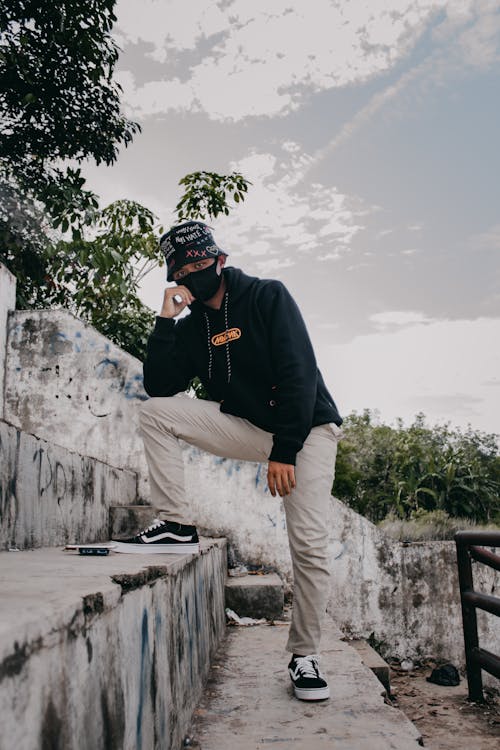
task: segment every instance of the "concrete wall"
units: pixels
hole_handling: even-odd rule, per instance
[[[347,633],[364,637],[372,634],[386,656],[416,659],[434,657],[450,660],[458,666],[465,667],[461,610],[455,544],[451,541],[400,543],[390,539],[366,519],[353,512],[337,500],[332,501],[332,576],[329,612]],[[500,655],[500,630],[498,617],[478,613],[479,644]],[[478,590],[500,596],[500,574],[489,568],[474,564],[474,582]]]
[[[16,287],[16,279],[7,269],[4,265],[0,264],[0,395],[0,419],[3,419],[4,407],[4,401],[3,396],[4,390],[5,368],[7,333],[7,320],[9,312],[15,309]]]
[[[83,455],[90,456],[116,467],[131,469],[145,475],[145,467],[141,440],[137,432],[137,405],[146,398],[142,383],[142,366],[139,361],[116,346],[90,326],[63,310],[44,310],[40,311],[18,311],[10,316],[5,389],[5,420],[25,431],[31,433]]]
[[[135,503],[137,488],[137,477],[134,472],[114,468],[94,459],[82,456],[28,434],[0,421],[0,549],[17,548],[26,549],[35,547],[61,545],[65,543],[108,540],[108,514],[109,506]]]
[[[186,490],[192,507],[192,513],[202,530],[214,535],[227,537],[237,557],[241,560],[275,567],[286,577],[291,577],[291,565],[282,498],[273,498],[268,490],[266,477],[267,465],[226,459],[213,456],[191,446],[184,446],[184,453]]]
[[[144,557],[119,555],[98,560],[83,559],[76,555],[66,558],[57,550],[0,554],[0,568],[7,583],[0,585],[3,601],[10,605],[11,629],[5,621],[5,611],[0,616],[0,714],[2,718],[0,750],[33,750],[37,748],[59,748],[63,750],[179,750],[200,695],[211,661],[225,631],[224,605],[225,549],[221,541],[206,545],[202,556],[183,556],[170,564],[160,563],[143,569]],[[45,606],[43,586],[56,577],[60,582],[50,586],[50,607]],[[33,584],[32,576],[39,576],[40,587]]]
[[[450,660],[464,666],[462,624],[455,547],[454,542],[434,542],[406,544],[395,542],[368,520],[332,497],[330,507],[331,588],[328,609],[330,614],[341,628],[352,635],[367,637],[372,634],[389,656],[418,659],[428,655]],[[273,566],[290,583],[292,575],[282,499],[271,497],[266,485],[266,466],[212,457],[193,447],[186,447],[184,453],[188,494],[192,502],[193,516],[206,532],[225,536],[239,559],[252,563]],[[500,653],[500,622],[492,616],[479,615],[480,644],[496,653]],[[500,596],[500,574],[477,564],[475,571],[478,589]]]
[[[137,428],[137,407],[144,397],[140,363],[68,313],[61,311],[37,312],[17,312],[11,316],[7,363],[5,417],[13,424],[81,454],[96,457],[116,467],[133,469],[139,473],[139,496],[148,501],[147,472]],[[453,543],[414,544],[406,547],[389,539],[368,521],[332,498],[329,524],[333,576],[329,609],[341,627],[360,635],[374,633],[376,638],[391,645],[394,654],[413,657],[423,654],[442,655],[462,663],[462,632]],[[275,567],[289,583],[292,577],[282,500],[272,497],[266,487],[266,466],[218,458],[184,445],[186,487],[193,506],[193,517],[206,533],[226,536],[239,559]],[[500,635],[490,618],[481,618],[484,643],[500,653]],[[486,570],[484,584],[488,590],[499,590],[498,575]]]

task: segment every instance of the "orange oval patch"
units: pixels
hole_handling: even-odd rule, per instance
[[[219,346],[238,339],[241,337],[241,330],[238,328],[232,328],[228,330],[214,335],[211,339],[211,341],[214,346]]]

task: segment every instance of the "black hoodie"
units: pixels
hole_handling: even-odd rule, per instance
[[[172,396],[186,389],[193,376],[198,376],[213,400],[220,402],[222,412],[245,418],[257,426],[274,435],[273,448],[268,459],[294,465],[296,457],[313,426],[333,422],[340,426],[342,420],[318,370],[311,343],[298,307],[282,283],[275,280],[263,280],[248,276],[235,267],[223,270],[227,290],[220,309],[214,310],[196,301],[190,306],[191,314],[178,320],[159,317],[148,343],[148,351],[144,366],[144,381],[146,392],[151,396]]]

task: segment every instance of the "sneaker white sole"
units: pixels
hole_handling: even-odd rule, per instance
[[[158,544],[138,544],[113,541],[114,548],[113,552],[135,554],[196,554],[200,552],[200,547],[199,543],[189,544],[170,544],[166,545]]]
[[[316,700],[321,700],[328,699],[330,695],[329,687],[319,688],[314,689],[308,688],[299,688],[294,686],[294,692],[296,697],[301,700],[307,700],[311,701]]]

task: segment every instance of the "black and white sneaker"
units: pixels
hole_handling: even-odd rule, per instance
[[[329,698],[330,694],[328,685],[320,671],[318,663],[318,657],[315,655],[309,655],[301,657],[294,655],[289,663],[288,668],[294,689],[295,696],[301,700],[323,700]]]
[[[199,553],[200,549],[198,534],[195,526],[179,524],[179,523],[157,520],[152,525],[141,531],[135,536],[127,539],[113,540],[114,552],[148,554],[164,553],[171,554],[182,554]]]

